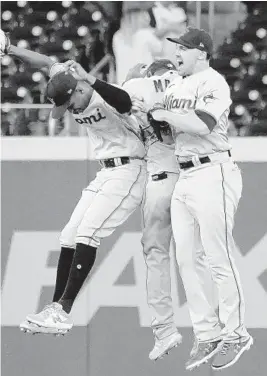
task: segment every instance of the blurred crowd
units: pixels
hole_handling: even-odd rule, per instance
[[[183,33],[187,25],[187,17],[184,9],[178,4],[174,2],[159,2],[152,5],[146,2],[143,6],[144,9],[137,8],[138,4],[135,7],[133,3],[124,2],[120,28],[113,36],[113,51],[116,63],[116,77],[117,83],[122,84],[130,68],[139,63],[143,63],[149,65],[157,58],[166,58],[174,61],[175,51],[175,46],[167,41],[165,37],[177,37]],[[150,7],[145,10],[145,6]]]
[[[4,31],[9,32],[13,44],[51,56],[55,61],[78,60],[84,68],[102,79],[119,84],[123,82],[130,68],[139,62],[149,64],[157,58],[167,58],[175,62],[175,45],[166,41],[166,37],[177,37],[184,31],[187,25],[195,25],[198,21],[195,1],[174,2],[130,2],[103,2],[57,1],[53,2],[27,1],[7,2],[2,2],[1,20]],[[231,108],[229,135],[234,136],[267,135],[267,2],[250,2],[228,1],[215,3],[213,19],[209,14],[210,2],[202,2],[201,11],[201,27],[211,32],[215,42],[215,53],[211,62],[212,66],[225,76],[231,88],[233,101]],[[45,73],[35,70],[6,55],[1,61],[1,135],[84,135],[84,130],[78,129],[73,123],[69,115],[58,121],[51,120],[49,110],[44,93],[48,78]],[[47,106],[38,107],[39,103]]]

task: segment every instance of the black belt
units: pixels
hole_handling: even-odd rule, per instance
[[[179,162],[180,168],[183,169],[194,167],[195,167],[195,165],[192,161],[191,159],[191,161],[183,162]],[[200,163],[203,164],[211,162],[210,158],[207,156],[205,157],[200,157],[199,160]],[[231,153],[229,149],[228,152],[227,150],[229,156],[231,157]]]
[[[163,180],[167,178],[168,176],[166,172],[160,172],[162,173],[152,175],[152,180],[154,181]]]
[[[101,163],[104,167],[109,168],[116,167],[122,165],[129,164],[130,162],[130,158],[128,157],[116,157],[118,158],[113,158],[102,160],[101,159]],[[115,161],[116,159],[120,161],[122,163],[118,163]]]

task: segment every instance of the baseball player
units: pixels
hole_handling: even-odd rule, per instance
[[[244,325],[244,300],[239,276],[234,259],[235,245],[232,233],[234,222],[234,217],[242,191],[242,180],[240,170],[231,157],[231,147],[227,135],[229,108],[231,101],[229,88],[224,78],[208,64],[213,49],[211,36],[203,30],[189,28],[180,38],[168,40],[176,44],[176,56],[180,78],[172,82],[167,89],[164,96],[165,109],[156,109],[151,113],[154,120],[167,122],[171,125],[175,141],[175,153],[181,172],[175,187],[171,204],[172,225],[176,246],[176,256],[185,289],[193,326],[202,310],[203,298],[199,286],[194,270],[195,250],[202,245],[211,267],[213,278],[218,290],[220,320],[224,325],[220,338],[215,337],[207,341],[200,338],[197,351],[187,364],[186,369],[192,369],[216,355],[212,363],[213,369],[222,369],[230,366],[236,362],[245,350],[248,350],[253,342]]]
[[[175,325],[173,307],[171,295],[170,264],[170,246],[172,235],[170,206],[172,194],[179,175],[179,167],[174,152],[174,142],[169,126],[162,131],[162,143],[147,123],[147,112],[156,104],[160,106],[158,102],[162,102],[165,90],[174,79],[178,83],[183,80],[177,74],[176,68],[170,60],[158,60],[151,64],[145,71],[146,77],[137,78],[139,69],[139,77],[144,76],[142,63],[135,67],[129,72],[126,83],[122,87],[130,94],[133,104],[133,111],[135,107],[135,99],[142,100],[141,112],[134,112],[142,126],[147,152],[146,156],[148,175],[143,206],[143,235],[142,240],[144,256],[147,268],[147,298],[153,317],[151,326],[155,337],[155,345],[149,355],[151,361],[160,358],[172,348],[180,343],[182,339]],[[215,302],[212,295],[206,287],[211,286],[210,272],[205,260],[202,247],[197,250],[196,269],[198,275],[194,279],[202,280],[206,279],[207,284],[203,284],[203,296],[208,297],[202,301],[202,310],[194,322],[194,331],[196,338],[205,338],[205,340],[219,336],[221,331],[215,311]],[[204,333],[203,323],[206,319],[205,329],[209,331]]]
[[[83,191],[82,196],[74,210],[60,237],[61,251],[58,265],[56,283],[53,302],[44,308],[40,313],[28,315],[26,323],[22,324],[21,329],[51,333],[64,333],[70,330],[73,325],[69,315],[74,302],[85,280],[93,266],[101,239],[108,236],[129,217],[140,204],[142,200],[146,177],[145,149],[143,143],[134,130],[136,126],[136,119],[128,114],[132,106],[130,97],[125,91],[101,81],[86,73],[78,63],[71,61],[56,66],[50,58],[25,49],[21,49],[11,45],[7,52],[39,68],[46,67],[50,69],[51,78],[47,85],[47,95],[54,104],[51,115],[55,118],[60,118],[67,109],[71,112],[76,122],[87,127],[89,148],[91,154],[89,159],[99,161],[102,167],[93,181]]]

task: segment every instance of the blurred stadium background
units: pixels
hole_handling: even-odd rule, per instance
[[[176,2],[119,2],[44,1],[6,1],[1,3],[1,22],[3,30],[10,33],[12,43],[20,47],[24,47],[49,55],[56,61],[65,61],[70,58],[79,61],[85,69],[110,82],[121,83],[129,69],[143,58],[145,64],[158,57],[167,57],[175,61],[171,44],[165,41],[165,37],[173,34],[178,35],[183,31],[186,25],[195,25],[209,31],[214,38],[215,50],[211,65],[225,76],[232,90],[233,103],[231,110],[229,134],[233,136],[247,136],[266,135],[267,131],[266,121],[267,117],[266,99],[267,95],[267,4],[263,1],[241,2],[237,1],[211,2],[196,2],[192,1]],[[68,116],[56,122],[49,119],[49,106],[46,102],[43,93],[48,77],[43,73],[24,66],[20,61],[6,55],[1,62],[1,115],[2,119],[1,128],[2,135],[83,135],[85,130],[76,128]],[[161,52],[151,37],[152,34],[160,37]],[[171,21],[176,21],[177,29],[167,30]],[[147,56],[142,55],[144,48],[148,51]]]
[[[1,186],[2,334],[2,376],[107,376],[186,375],[184,365],[191,349],[193,338],[183,288],[176,269],[172,270],[173,295],[177,324],[185,338],[183,344],[162,361],[154,363],[148,360],[148,353],[153,345],[153,336],[149,327],[150,319],[145,293],[145,272],[140,241],[141,234],[140,213],[135,213],[124,226],[102,244],[97,257],[97,264],[87,285],[77,301],[73,314],[75,326],[70,334],[64,338],[25,335],[19,331],[18,326],[28,313],[37,311],[49,302],[52,294],[59,251],[58,237],[83,189],[94,176],[99,167],[96,163],[88,163],[87,140],[82,128],[78,129],[68,115],[56,122],[49,117],[50,107],[44,97],[44,89],[48,78],[43,72],[35,71],[7,55],[1,61]],[[195,25],[209,31],[214,38],[215,51],[211,64],[223,74],[231,87],[233,102],[231,109],[229,134],[233,145],[233,154],[243,172],[244,189],[236,219],[235,237],[239,250],[236,257],[244,287],[247,308],[246,321],[256,345],[233,367],[220,373],[229,376],[266,376],[267,320],[267,210],[267,137],[267,117],[267,3],[255,1],[247,2],[232,1],[204,2],[140,2],[2,1],[1,6],[1,27],[10,34],[12,43],[52,56],[55,61],[64,61],[70,58],[77,59],[85,69],[110,82],[121,83],[128,69],[142,58],[142,62],[149,63],[156,57],[173,58],[172,45],[163,41],[163,36],[180,34],[187,25]],[[212,372],[209,367],[203,366],[191,375],[210,376]],[[174,20],[177,28],[167,30]]]

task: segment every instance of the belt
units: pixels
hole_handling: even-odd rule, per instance
[[[158,174],[153,174],[152,176],[152,180],[155,181],[163,180],[167,178],[168,176],[166,172],[164,172],[166,171],[162,172]]]
[[[110,168],[119,166],[127,164],[131,163],[130,162],[130,158],[128,157],[115,157],[117,158],[113,158],[102,160],[100,162],[101,165],[107,168]]]
[[[198,159],[196,161],[192,159],[192,160],[185,162],[179,162],[178,160],[181,169],[185,169],[198,166],[202,164],[208,163],[212,161],[211,160],[209,156],[205,156],[205,157],[196,158]],[[227,152],[230,157],[231,157],[231,153],[229,149]]]

